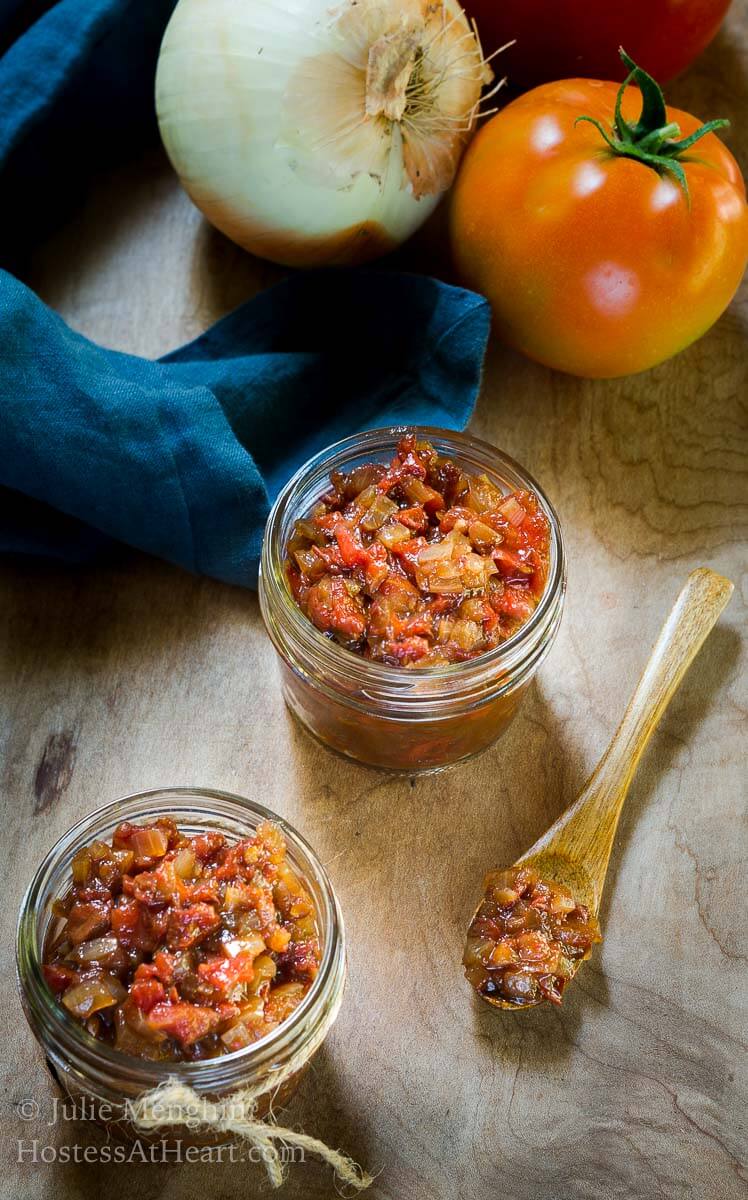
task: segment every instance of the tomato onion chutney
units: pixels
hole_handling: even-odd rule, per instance
[[[489,873],[485,878],[483,899],[470,925],[463,962],[467,980],[484,998],[517,1007],[531,1006],[546,1000],[559,1005],[566,982],[574,973],[579,961],[589,957],[593,945],[601,940],[598,922],[585,905],[578,903],[568,888],[541,876],[529,866],[519,866]]]
[[[232,842],[218,829],[187,836],[170,817],[162,816],[147,824],[120,823],[110,841],[94,840],[76,853],[71,862],[71,888],[53,907],[56,920],[46,942],[43,967],[46,982],[63,1007],[93,1036],[125,1054],[156,1061],[197,1061],[224,1055],[250,1046],[286,1020],[305,997],[319,968],[321,953],[314,902],[288,860],[283,832],[271,821],[260,822],[254,834]]]
[[[534,494],[524,489],[505,494],[486,477],[466,474],[454,460],[439,454],[429,442],[402,435],[391,463],[365,463],[348,472],[332,471],[329,488],[304,519],[297,520],[287,548],[286,570],[294,599],[316,628],[342,646],[372,661],[408,668],[438,667],[475,658],[505,642],[531,617],[544,590],[548,571],[550,535],[549,521]]]

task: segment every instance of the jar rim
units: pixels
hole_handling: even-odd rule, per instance
[[[300,467],[278,495],[267,520],[262,551],[259,594],[263,618],[276,649],[286,658],[284,642],[290,644],[312,659],[323,678],[339,672],[367,689],[410,693],[410,702],[431,702],[444,686],[475,682],[491,676],[509,664],[520,663],[526,653],[531,654],[557,611],[559,593],[564,593],[566,569],[565,553],[558,515],[542,487],[517,461],[490,443],[463,432],[429,426],[412,424],[377,428],[349,436],[321,450]],[[309,481],[325,479],[332,467],[394,446],[399,438],[409,433],[440,446],[459,460],[472,454],[482,458],[479,465],[494,472],[495,477],[535,493],[548,520],[551,532],[551,564],[543,594],[531,617],[512,636],[489,651],[462,662],[410,670],[363,658],[322,634],[296,604],[289,587],[284,566],[286,524],[305,514],[292,510],[302,496],[310,501]]]
[[[263,805],[234,793],[197,787],[181,786],[132,793],[90,811],[58,838],[42,860],[24,894],[17,923],[16,948],[17,978],[23,997],[33,1013],[32,1031],[40,1041],[42,1031],[55,1038],[55,1046],[98,1070],[109,1068],[114,1078],[153,1087],[171,1076],[196,1087],[210,1075],[211,1088],[229,1082],[238,1067],[245,1072],[272,1066],[274,1058],[300,1034],[310,1015],[345,976],[344,922],[331,881],[310,844],[287,820]],[[315,896],[322,899],[322,911],[317,913],[324,942],[321,964],[307,994],[288,1018],[251,1046],[217,1057],[191,1062],[159,1062],[125,1054],[94,1038],[61,1004],[49,988],[43,974],[43,937],[38,936],[44,916],[39,909],[53,897],[44,894],[61,862],[67,878],[72,854],[94,836],[94,830],[140,815],[143,805],[155,805],[157,815],[199,813],[209,818],[215,813],[213,828],[233,820],[239,825],[250,816],[256,824],[266,819],[281,827],[293,863],[309,884],[310,868],[314,876]],[[184,815],[175,817],[178,825],[187,823]],[[246,822],[247,833],[253,828],[250,820]],[[186,806],[187,799],[198,803]]]

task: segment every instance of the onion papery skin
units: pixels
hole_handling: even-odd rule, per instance
[[[186,191],[212,224],[248,251],[286,266],[307,267],[364,262],[387,252],[409,237],[429,216],[451,181],[473,126],[483,84],[491,77],[461,7],[452,0],[435,4],[420,0],[347,0],[335,9],[327,0],[180,0],[165,31],[156,76],[156,106],[163,144]],[[413,47],[428,87],[402,92],[404,112],[398,120],[390,70],[386,111],[376,112],[371,81],[373,44],[388,51],[391,43]]]

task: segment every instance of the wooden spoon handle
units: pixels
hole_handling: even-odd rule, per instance
[[[605,791],[626,791],[650,737],[693,660],[730,599],[734,586],[730,581],[709,569],[701,566],[689,575],[663,627],[619,727],[595,774],[598,786],[605,780]]]
[[[619,727],[608,749],[579,797],[524,857],[532,858],[540,852],[561,854],[570,862],[583,864],[595,888],[598,904],[621,808],[640,757],[654,729],[687,670],[732,594],[734,584],[709,569],[699,567],[689,575],[663,628]]]

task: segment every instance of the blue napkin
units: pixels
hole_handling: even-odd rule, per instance
[[[425,277],[385,271],[334,271],[297,274],[234,311],[196,340],[155,362],[100,347],[72,330],[14,275],[0,269],[0,550],[85,560],[117,539],[197,572],[242,585],[254,584],[265,519],[274,496],[293,471],[311,454],[357,429],[415,421],[459,429],[467,422],[476,396],[489,325],[489,310],[483,298]],[[21,272],[24,251],[79,202],[89,171],[139,148],[154,135],[152,88],[158,45],[174,0],[60,0],[27,28],[29,4],[0,0],[0,77],[0,188],[6,244],[0,244],[3,261]]]

